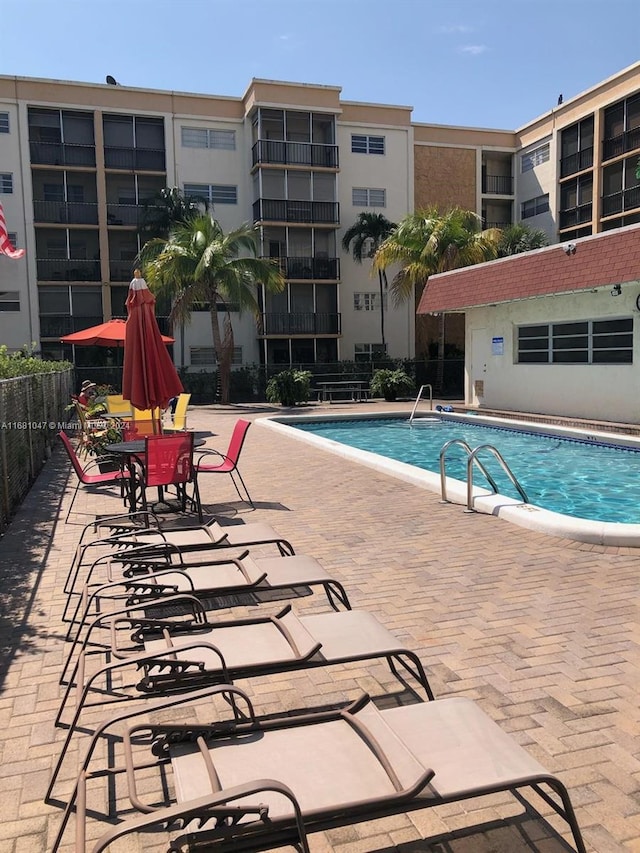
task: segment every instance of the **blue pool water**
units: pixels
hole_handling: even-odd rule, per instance
[[[547,434],[540,434],[448,419],[412,425],[405,418],[306,422],[289,425],[348,446],[364,450],[436,473],[440,471],[439,456],[443,444],[452,439],[462,439],[473,449],[484,443],[496,447],[526,492],[530,503],[557,513],[597,521],[628,523],[640,523],[640,449]],[[491,454],[485,451],[479,458],[495,480],[500,493],[520,500],[518,493]],[[446,457],[446,472],[448,476],[466,482],[466,455],[460,447],[449,448]],[[488,484],[477,470],[474,474],[474,484],[484,488]]]

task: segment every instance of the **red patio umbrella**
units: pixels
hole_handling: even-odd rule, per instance
[[[143,410],[167,407],[171,399],[184,391],[175,367],[163,342],[155,315],[155,298],[148,288],[138,269],[130,285],[129,293],[126,303],[128,314],[125,331],[124,363],[122,392],[124,398],[130,401],[135,408]]]
[[[113,319],[104,323],[61,337],[61,342],[84,346],[96,345],[107,347],[124,347],[126,321],[121,319]],[[162,334],[161,338],[164,345],[174,343],[174,338]]]

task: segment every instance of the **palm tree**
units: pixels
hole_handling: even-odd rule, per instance
[[[257,258],[258,240],[257,231],[253,225],[245,224],[226,234],[216,220],[208,214],[200,213],[172,226],[168,239],[156,238],[146,243],[140,254],[140,261],[149,284],[161,293],[165,293],[172,298],[171,321],[188,322],[195,303],[209,303],[213,341],[218,363],[222,404],[228,404],[230,395],[230,376],[234,345],[229,306],[233,305],[235,310],[250,309],[258,318],[260,311],[256,296],[256,284],[261,283],[270,291],[282,290],[286,284],[276,262]],[[218,308],[218,302],[225,302],[226,308],[221,329]]]
[[[501,233],[499,229],[482,230],[481,218],[475,212],[455,207],[441,215],[436,206],[406,215],[374,255],[373,266],[375,270],[384,270],[392,264],[400,264],[401,268],[391,282],[390,289],[394,304],[400,304],[414,295],[417,305],[430,275],[481,263],[496,258],[499,238]],[[436,385],[437,391],[442,389],[444,370],[445,314],[441,314],[439,324]]]
[[[534,229],[520,223],[515,223],[502,230],[498,246],[498,257],[506,257],[544,247],[549,245],[549,239],[545,231],[539,229]]]
[[[362,263],[364,257],[373,258],[376,252],[384,240],[388,238],[396,225],[388,220],[381,214],[361,212],[356,221],[345,233],[342,240],[343,249],[347,252],[351,249],[354,260],[358,263]],[[389,288],[385,269],[377,269],[378,274],[380,294],[380,309],[381,341],[384,353],[386,351],[384,312],[384,292]]]
[[[164,188],[144,202],[139,229],[139,234],[147,240],[156,237],[167,236],[173,225],[177,223],[183,223],[190,217],[200,212],[202,207],[207,210],[209,201],[198,196],[187,196],[178,187]]]

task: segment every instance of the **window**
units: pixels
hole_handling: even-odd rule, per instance
[[[11,173],[0,173],[0,193],[7,194],[13,193],[13,178]]]
[[[351,140],[351,149],[353,153],[376,154],[381,155],[385,154],[385,136],[352,135]]]
[[[184,191],[185,195],[195,197],[199,197],[205,200],[210,204],[237,204],[237,186],[233,185],[216,185],[184,184]]]
[[[633,360],[633,318],[622,318],[609,320],[580,321],[571,323],[547,324],[519,327],[517,363],[592,364],[631,364]]]
[[[8,237],[9,241],[14,248],[17,246],[17,232],[8,232]]]
[[[10,133],[9,116],[9,112],[0,112],[0,133]]]
[[[356,292],[354,295],[354,310],[359,311],[380,311],[380,294],[375,292]],[[383,300],[383,307],[386,308],[387,304],[387,295],[384,293]]]
[[[549,211],[549,194],[544,195],[526,201],[521,204],[521,219],[529,218]]]
[[[214,347],[190,347],[190,362],[191,366],[206,366],[215,365],[217,362]],[[232,364],[237,366],[242,365],[242,346],[236,346],[233,353]]]
[[[386,207],[386,189],[362,188],[352,188],[352,204],[357,207]]]
[[[355,344],[354,349],[354,360],[357,362],[369,362],[377,358],[386,354],[386,346],[380,343],[376,344],[366,343],[364,344]]]
[[[0,313],[5,312],[16,312],[20,311],[20,296],[18,291],[0,291]]]
[[[218,130],[202,128],[195,128],[181,127],[182,144],[184,147],[235,150],[236,146],[236,132],[233,130]]]
[[[549,143],[547,143],[521,155],[521,172],[523,173],[533,169],[536,166],[548,161],[550,156],[550,148]]]

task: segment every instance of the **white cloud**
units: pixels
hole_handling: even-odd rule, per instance
[[[480,55],[488,50],[488,47],[485,45],[467,45],[459,48],[459,52],[474,56]]]

